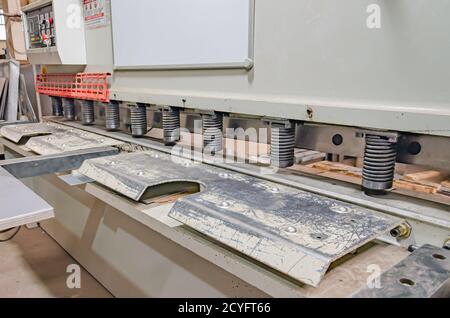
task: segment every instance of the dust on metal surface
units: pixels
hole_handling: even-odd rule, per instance
[[[401,224],[400,219],[375,212],[361,207],[242,174],[153,151],[142,152],[95,159],[85,161],[79,171],[86,176],[127,197],[137,201],[145,197],[147,190],[163,184],[188,181],[200,183],[202,191],[179,199],[168,214],[173,218],[198,231],[271,267],[303,283],[314,286],[318,285],[332,262]]]
[[[409,256],[399,263],[381,275],[378,282],[380,288],[371,288],[367,287],[361,290],[354,295],[355,298],[411,298],[450,297],[450,251],[445,249],[436,247],[429,245],[424,245],[415,251]]]

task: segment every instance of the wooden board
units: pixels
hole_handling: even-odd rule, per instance
[[[450,182],[441,179],[448,177],[446,175],[434,170],[421,171],[416,171],[410,174],[405,175],[394,181],[394,186],[392,192],[428,200],[444,204],[450,205],[450,197],[443,189],[450,187]],[[341,181],[360,185],[362,182],[362,168],[354,167],[339,163],[326,161],[305,165],[306,166],[299,165],[289,168],[289,170],[300,171],[304,173],[322,176]]]

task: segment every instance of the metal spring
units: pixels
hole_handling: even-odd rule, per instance
[[[163,110],[162,115],[163,130],[164,138],[164,142],[167,146],[175,143],[180,140],[180,113],[178,109],[171,108],[169,109]]]
[[[105,114],[106,128],[108,131],[112,131],[119,130],[120,128],[120,110],[119,103],[114,101],[112,102],[111,102],[105,106]]]
[[[63,112],[62,101],[61,97],[51,96],[52,108],[52,112],[53,116],[59,116],[59,117],[63,116]]]
[[[271,165],[275,167],[284,168],[294,165],[295,132],[295,127],[287,128],[285,124],[272,124],[271,137]]]
[[[145,105],[138,104],[138,105],[130,107],[131,127],[132,136],[135,137],[141,137],[146,135],[147,133],[147,109]]]
[[[203,143],[204,150],[208,153],[214,154],[214,153],[222,151],[223,147],[223,116],[220,114],[216,114],[212,115],[203,115],[202,118]]]
[[[367,134],[365,138],[366,142],[363,167],[363,181],[362,185],[364,189],[372,191],[383,191],[391,188],[393,184],[397,152],[397,143],[391,141],[386,137],[373,134]]]
[[[73,99],[67,98],[63,98],[62,100],[62,104],[64,113],[64,117],[69,121],[74,121],[75,119],[75,104]]]
[[[95,120],[94,109],[94,102],[89,100],[78,100],[79,103],[81,107],[81,114],[82,124],[85,125],[91,125],[93,124]]]

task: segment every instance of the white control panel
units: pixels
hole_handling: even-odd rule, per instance
[[[79,0],[40,0],[22,8],[26,43],[28,59],[33,64],[64,65],[86,65],[86,56],[85,33],[82,2]]]

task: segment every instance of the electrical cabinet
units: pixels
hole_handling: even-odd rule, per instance
[[[53,10],[52,5],[46,5],[48,6],[30,11],[27,15],[27,24],[28,30],[27,35],[28,39],[28,49],[33,49],[45,47],[52,47],[56,46],[55,27],[54,28]]]
[[[62,65],[86,65],[86,51],[83,12],[81,1],[75,0],[60,0],[56,1],[48,0],[40,0],[22,8],[27,52],[30,63],[35,64]]]

